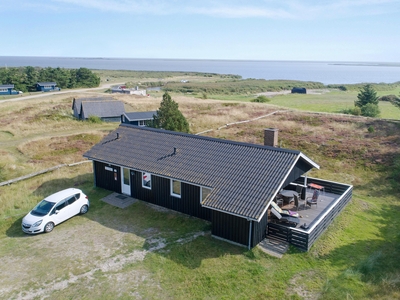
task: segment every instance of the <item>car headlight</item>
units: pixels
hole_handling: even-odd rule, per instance
[[[40,220],[36,222],[31,226],[35,227],[39,226],[42,222],[42,220]]]

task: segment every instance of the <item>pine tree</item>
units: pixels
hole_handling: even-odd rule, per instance
[[[357,96],[358,100],[355,101],[355,106],[360,107],[360,108],[365,105],[369,103],[373,104],[378,105],[379,101],[379,97],[378,97],[376,92],[373,87],[369,84],[367,84],[362,88]]]
[[[154,114],[152,127],[164,129],[174,131],[184,132],[189,133],[189,125],[186,119],[183,115],[179,110],[178,103],[175,102],[167,92],[163,95],[163,99],[160,105],[160,107],[157,111],[157,115]]]
[[[379,99],[375,90],[370,84],[366,84],[360,91],[357,96],[358,100],[355,101],[355,106],[360,108],[361,110],[361,114],[364,116],[374,117],[378,116],[380,112],[378,107]]]

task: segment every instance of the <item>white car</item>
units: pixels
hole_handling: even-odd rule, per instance
[[[89,202],[88,197],[79,189],[73,188],[69,188],[50,195],[37,204],[34,209],[25,216],[22,221],[22,229],[25,233],[32,234],[43,232],[51,232],[55,226],[78,214],[85,214],[89,208]]]

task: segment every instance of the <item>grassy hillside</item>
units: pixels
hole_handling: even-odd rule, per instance
[[[107,299],[130,299],[134,298],[155,299],[266,299],[400,299],[400,230],[398,197],[400,193],[400,122],[367,118],[313,113],[300,110],[336,111],[335,100],[326,105],[321,97],[304,99],[299,96],[275,96],[268,105],[243,101],[211,100],[173,94],[194,133],[212,129],[207,135],[227,139],[262,144],[263,128],[279,128],[279,142],[282,147],[298,149],[321,165],[321,169],[314,171],[309,175],[354,185],[354,196],[352,201],[307,254],[293,247],[280,259],[268,255],[257,248],[250,250],[211,238],[209,223],[138,201],[125,210],[112,207],[99,200],[110,192],[94,187],[91,163],[68,167],[0,188],[0,298]],[[82,154],[119,124],[106,123],[96,124],[74,120],[71,115],[72,98],[75,94],[53,96],[17,102],[0,103],[0,153],[1,179],[5,180],[63,163],[72,163],[83,160]],[[76,217],[57,227],[52,233],[33,236],[24,235],[20,229],[22,217],[43,197],[58,190],[73,186],[82,188],[92,203],[88,214]],[[150,97],[115,95],[132,111],[154,110],[158,108],[163,93],[155,93]],[[219,128],[231,122],[253,119],[261,116],[267,116],[256,121]],[[323,95],[333,95],[339,99],[342,93],[331,92]]]

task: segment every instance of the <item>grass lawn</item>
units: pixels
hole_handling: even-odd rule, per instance
[[[341,104],[350,103],[350,93],[332,92],[324,95],[298,95],[276,96],[267,104],[249,103],[246,96],[235,101],[220,101],[173,95],[184,115],[188,118],[192,132],[217,128],[227,123],[250,119],[276,111],[276,105],[303,110],[281,112],[253,122],[236,125],[209,132],[210,136],[262,144],[262,129],[271,127],[279,128],[279,141],[284,147],[300,150],[321,165],[321,169],[313,171],[308,175],[355,185],[353,199],[307,254],[293,247],[280,259],[268,255],[257,247],[248,250],[211,237],[210,223],[139,201],[125,209],[114,208],[100,200],[110,192],[94,187],[91,163],[67,167],[7,186],[0,187],[0,299],[136,299],[384,299],[400,299],[400,226],[398,197],[400,190],[400,128],[398,123],[375,119],[312,114],[305,111],[313,107],[325,112],[334,112]],[[62,163],[71,163],[83,160],[82,154],[118,124],[81,122],[71,119],[69,110],[73,95],[59,95],[46,100],[29,100],[16,103],[1,103],[0,118],[2,125],[0,132],[0,181],[6,180]],[[89,197],[91,205],[88,214],[75,217],[56,227],[52,233],[29,236],[21,231],[21,218],[42,198],[54,192],[71,186],[81,188]],[[135,111],[157,110],[163,93],[151,97],[141,98],[127,95],[116,95]],[[387,103],[381,103],[382,112]],[[327,95],[334,97],[329,101]]]
[[[167,299],[202,299],[206,298],[251,299],[269,298],[274,299],[341,299],[350,297],[354,299],[394,299],[400,296],[398,285],[400,264],[397,260],[399,237],[396,231],[399,225],[397,219],[398,207],[395,200],[385,197],[386,204],[382,204],[381,198],[361,196],[356,194],[352,202],[334,222],[309,253],[303,253],[292,247],[281,260],[268,255],[257,248],[249,250],[212,238],[208,222],[138,202],[124,210],[112,207],[99,200],[110,192],[93,188],[92,176],[85,165],[74,169],[66,169],[2,189],[3,196],[13,195],[16,199],[25,199],[20,215],[3,217],[0,222],[0,254],[3,258],[0,267],[0,297],[5,298],[38,298],[47,297],[59,299],[83,298],[92,299],[126,298]],[[77,184],[87,193],[91,201],[89,214],[78,216],[56,227],[53,233],[27,237],[20,229],[22,214],[40,198],[52,191]],[[394,205],[397,209],[388,209]]]
[[[318,94],[287,94],[271,96],[269,104],[276,105],[282,107],[306,111],[332,113],[339,113],[346,109],[354,108],[354,102],[357,98],[358,91],[345,91],[347,92],[331,90],[330,92]],[[379,107],[381,111],[380,117],[386,119],[393,119],[400,120],[400,109],[388,102],[380,102]],[[246,95],[210,95],[209,98],[220,100],[237,101],[243,101],[248,102],[254,99],[256,96]],[[379,96],[383,95],[392,94],[398,95],[400,91],[396,90],[391,90],[384,92],[377,92]]]

